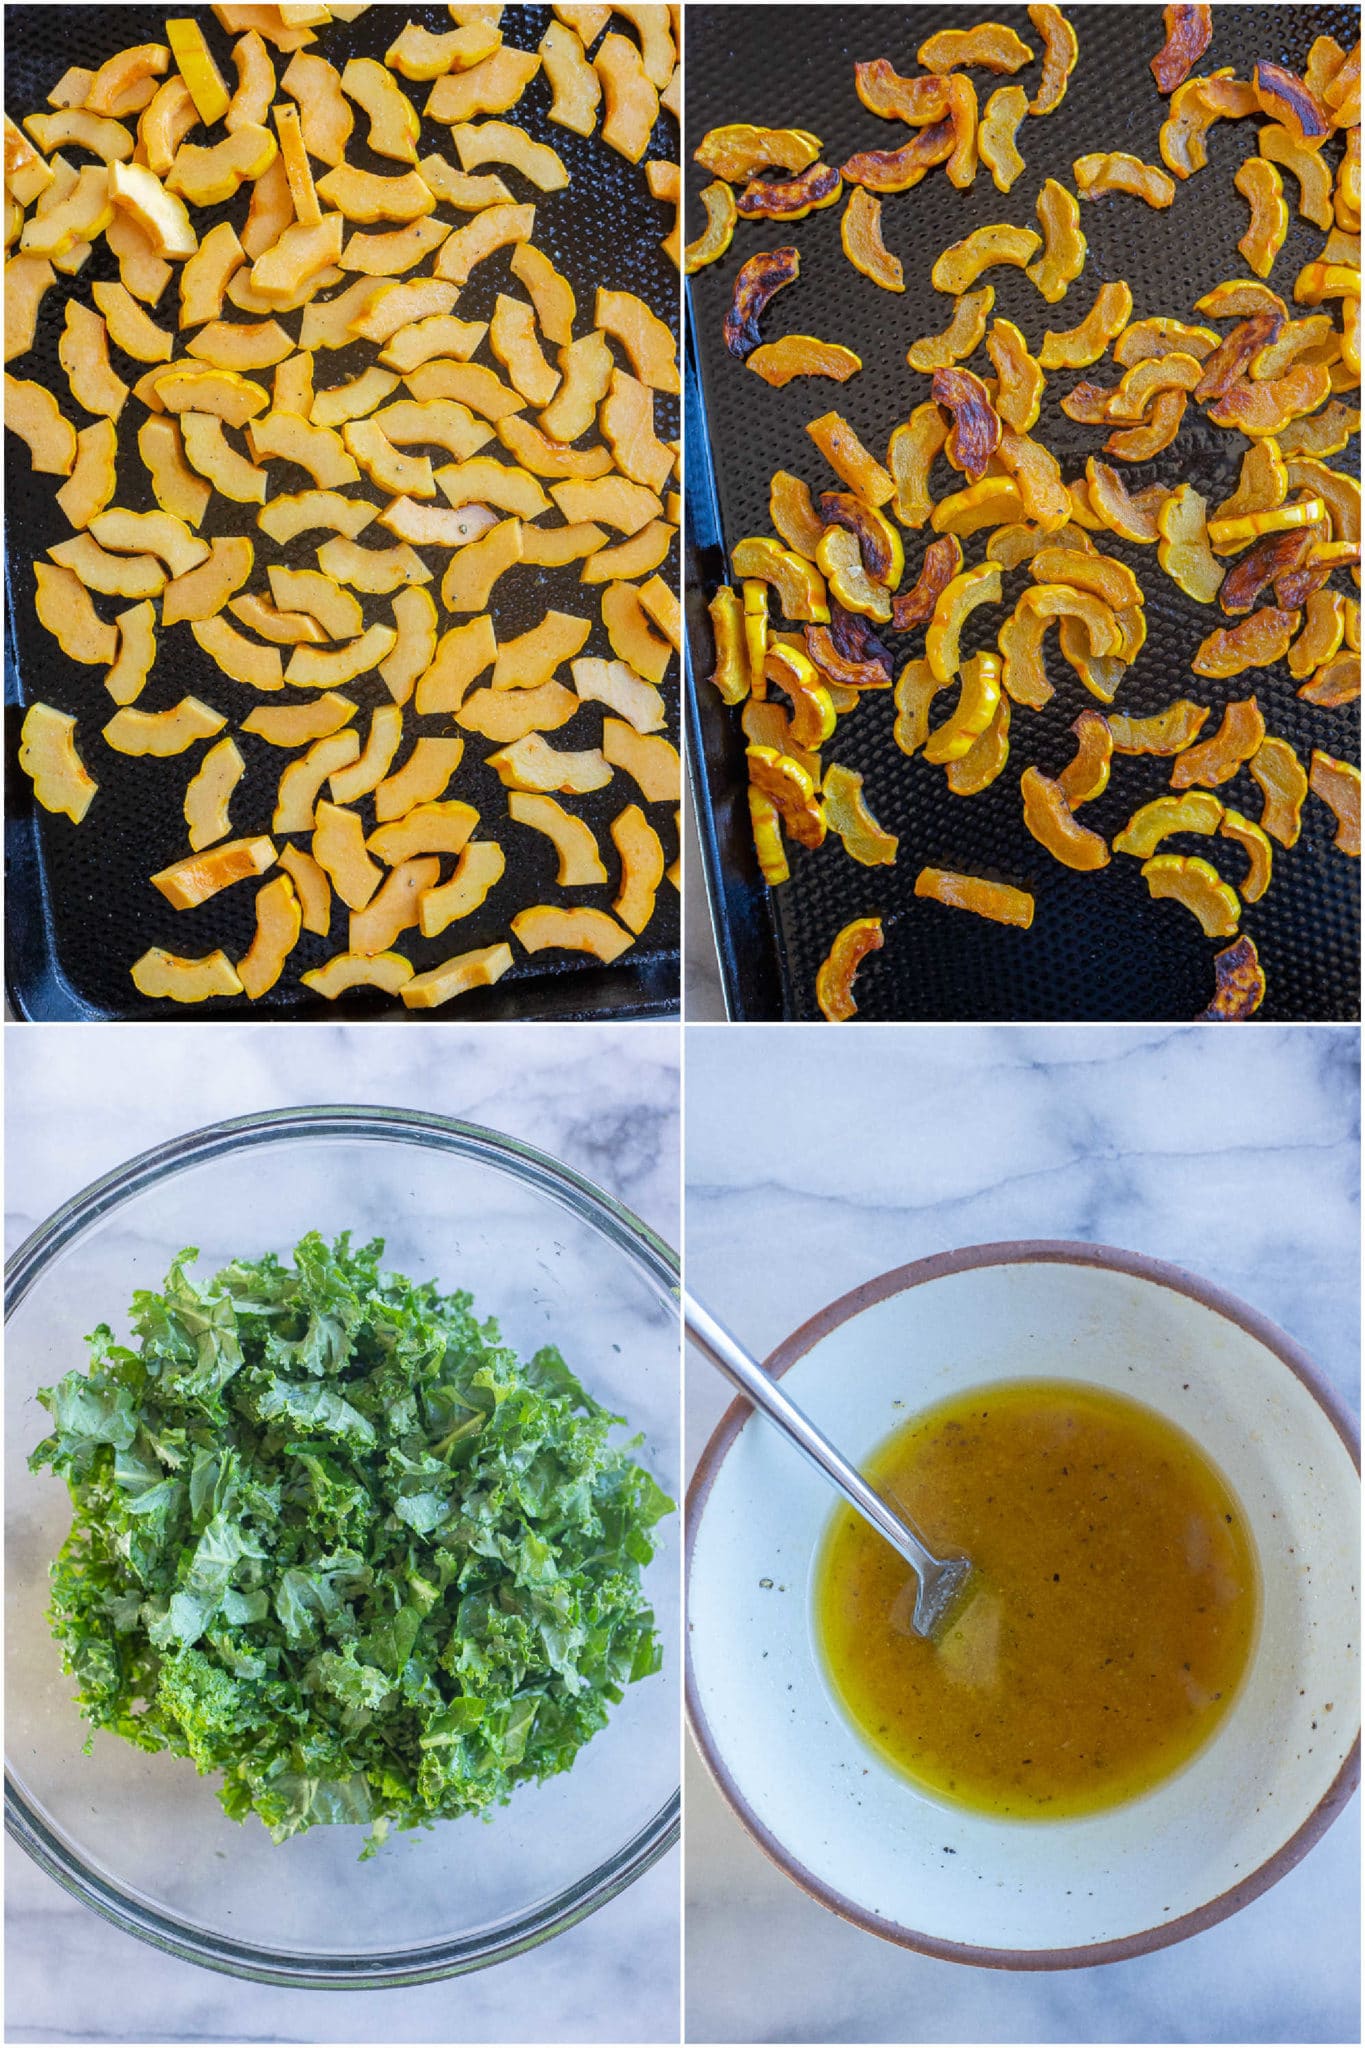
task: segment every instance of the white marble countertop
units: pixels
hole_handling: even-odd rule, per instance
[[[1071,1237],[1114,1244],[1193,1267],[1267,1313],[1302,1343],[1354,1404],[1359,1399],[1359,1036],[1347,1027],[1130,1029],[746,1027],[689,1029],[685,1088],[688,1282],[762,1355],[819,1308],[859,1282],[934,1250],[1008,1238]],[[687,2037],[694,2042],[1341,2042],[1359,2039],[1359,1802],[1284,1880],[1243,1912],[1195,1939],[1138,1960],[1093,1970],[1018,1974],[957,1966],[896,1949],[826,1913],[768,1862],[721,1801],[693,1753],[686,1782]],[[688,1470],[728,1402],[721,1378],[692,1354],[687,1373]]]
[[[623,1200],[673,1244],[678,1243],[678,1032],[670,1026],[443,1026],[424,1027],[60,1026],[6,1031],[7,1243],[12,1248],[52,1209],[99,1174],[158,1142],[213,1120],[262,1108],[332,1101],[420,1107],[485,1123],[553,1152]],[[158,1953],[106,1924],[68,1897],[17,1849],[7,1855],[6,2035],[10,2041],[653,2042],[677,2039],[679,1858],[670,1854],[621,1896],[576,1928],[521,1958],[457,1980],[390,1992],[332,1993],[282,1990],[232,1980]]]

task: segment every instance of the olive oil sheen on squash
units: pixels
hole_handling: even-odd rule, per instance
[[[1026,1381],[972,1389],[913,1417],[879,1448],[866,1468],[870,1481],[915,1522],[938,1554],[964,1552],[978,1566],[976,1588],[941,1640],[929,1644],[907,1628],[913,1578],[904,1562],[850,1509],[835,1516],[816,1570],[816,1624],[828,1677],[850,1718],[882,1756],[932,1795],[1010,1819],[1058,1819],[1094,1812],[1144,1794],[1181,1767],[1210,1737],[1235,1696],[1249,1661],[1258,1622],[1259,1584],[1253,1544],[1240,1505],[1220,1473],[1187,1434],[1145,1406],[1103,1389],[1065,1381]]]

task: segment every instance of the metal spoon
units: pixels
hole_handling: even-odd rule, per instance
[[[936,1558],[919,1534],[889,1506],[734,1337],[685,1289],[683,1297],[685,1328],[696,1347],[773,1423],[913,1569],[917,1581],[910,1625],[915,1633],[930,1639],[938,1634],[972,1572],[971,1561],[961,1557]]]

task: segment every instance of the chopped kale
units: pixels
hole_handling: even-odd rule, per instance
[[[315,1232],[296,1246],[292,1268],[274,1256],[232,1263],[202,1289],[191,1276],[194,1249],[175,1259],[162,1292],[133,1295],[134,1350],[116,1344],[107,1325],[90,1337],[91,1364],[39,1394],[55,1425],[29,1461],[66,1477],[76,1514],[52,1573],[51,1620],[86,1719],[152,1752],[167,1749],[224,1778],[217,1797],[236,1820],[256,1812],[278,1842],[317,1823],[368,1823],[367,1855],[387,1833],[490,1809],[521,1783],[566,1771],[630,1683],[660,1669],[660,1647],[640,1576],[652,1555],[651,1527],[674,1505],[612,1433],[616,1424],[550,1347],[522,1363],[474,1313],[471,1298],[381,1270],[382,1240],[354,1250],[346,1234],[329,1247]]]

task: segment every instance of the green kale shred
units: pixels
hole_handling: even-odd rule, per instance
[[[552,1346],[521,1362],[470,1299],[381,1269],[382,1239],[357,1248],[309,1234],[292,1257],[234,1261],[203,1288],[190,1276],[195,1249],[174,1260],[162,1292],[137,1291],[129,1314],[138,1349],[116,1345],[108,1325],[92,1333],[89,1366],[39,1394],[55,1425],[28,1461],[65,1477],[75,1506],[71,1531],[52,1569],[51,1622],[85,1718],[150,1752],[169,1750],[222,1777],[217,1797],[235,1820],[255,1812],[278,1842],[320,1823],[366,1823],[368,1856],[389,1832],[490,1810],[519,1785],[567,1770],[630,1683],[660,1670],[661,1649],[640,1578],[654,1551],[650,1530],[674,1505],[612,1431],[621,1422],[592,1399]]]

